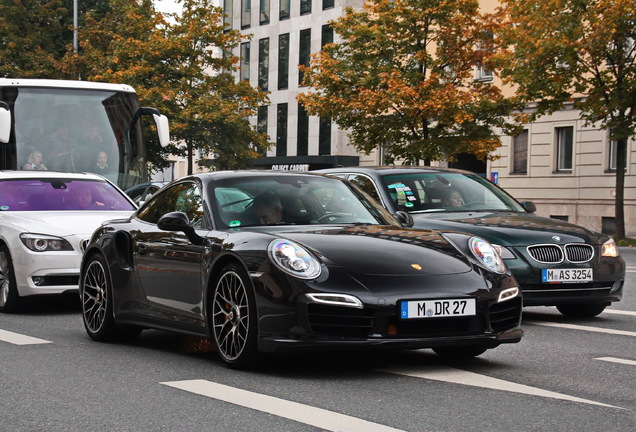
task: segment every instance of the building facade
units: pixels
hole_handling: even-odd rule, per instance
[[[346,132],[327,119],[307,115],[295,97],[307,89],[301,85],[302,76],[297,66],[309,64],[310,55],[318,52],[325,43],[339,41],[327,22],[340,17],[346,7],[361,8],[365,0],[223,0],[226,23],[249,37],[235,54],[241,58],[241,68],[236,77],[270,92],[270,104],[259,108],[258,115],[251,120],[259,130],[266,131],[276,145],[254,163],[255,168],[299,171],[339,166],[383,164],[380,150],[367,155],[358,153],[349,143]],[[614,146],[605,132],[594,126],[586,126],[576,110],[568,108],[526,126],[518,137],[502,136],[502,146],[494,155],[497,159],[484,164],[470,158],[470,154],[454,163],[440,161],[434,164],[467,169],[486,175],[520,200],[536,202],[538,214],[568,221],[610,234],[614,233],[615,158]],[[625,219],[627,236],[636,237],[636,178],[632,174],[636,171],[635,143],[629,140],[625,188]],[[475,68],[475,79],[499,81],[491,72]],[[489,12],[499,5],[497,0],[481,0],[482,10]]]

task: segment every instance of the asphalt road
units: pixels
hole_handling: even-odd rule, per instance
[[[442,362],[430,349],[397,353],[318,354],[280,358],[256,371],[238,371],[225,368],[208,341],[156,331],[145,331],[134,344],[104,344],[91,341],[84,331],[76,298],[51,299],[34,303],[30,312],[17,315],[0,315],[0,431],[362,431],[635,431],[636,423],[636,249],[620,249],[629,266],[624,299],[593,320],[566,320],[553,308],[527,308],[524,312],[525,338],[518,344],[500,346],[471,361],[459,363]]]

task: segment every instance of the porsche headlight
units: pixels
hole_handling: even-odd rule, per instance
[[[614,240],[615,239],[610,239],[604,243],[601,247],[601,256],[612,257],[617,257],[619,254],[616,244]]]
[[[500,255],[490,243],[480,238],[472,237],[469,241],[470,248],[473,254],[486,268],[494,272],[502,274],[507,271],[506,267]]]
[[[304,248],[296,243],[288,240],[278,239],[271,242],[268,248],[269,255],[276,266],[286,273],[301,279],[316,279],[321,273],[321,269],[320,262]]]
[[[68,251],[72,251],[73,249],[69,242],[63,238],[41,234],[28,234],[26,233],[19,236],[24,245],[29,249],[36,252],[47,252]]]

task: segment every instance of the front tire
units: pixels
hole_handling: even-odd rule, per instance
[[[132,340],[141,333],[141,328],[129,326],[117,326],[114,321],[113,306],[112,285],[105,258],[98,253],[89,258],[80,288],[82,307],[82,314],[84,325],[88,335],[94,340],[99,341]]]
[[[238,368],[245,368],[254,366],[258,358],[257,347],[257,341],[256,302],[249,278],[245,270],[239,264],[233,263],[224,267],[216,282],[211,301],[210,314],[210,326],[218,352],[224,362],[230,366]]]
[[[608,305],[605,303],[586,303],[581,304],[572,304],[560,305],[556,306],[560,313],[566,317],[577,318],[591,318],[596,316],[603,312]]]
[[[446,359],[453,360],[460,360],[473,358],[478,356],[486,352],[488,348],[483,347],[479,346],[454,346],[450,347],[437,347],[432,350],[438,355]]]
[[[0,244],[0,312],[10,313],[21,311],[22,301],[18,293],[14,269],[10,252],[5,244]]]

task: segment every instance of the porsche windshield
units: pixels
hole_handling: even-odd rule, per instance
[[[231,228],[243,226],[272,225],[341,224],[398,224],[387,212],[369,201],[365,196],[342,181],[318,176],[302,176],[287,175],[281,176],[250,177],[219,180],[213,190],[212,202],[216,202],[216,210],[222,225]]]
[[[449,173],[429,172],[431,173],[399,174],[382,176],[383,185],[398,209],[412,213],[461,211],[472,210],[484,210],[525,212],[522,206],[502,190],[481,176],[458,173]]]

